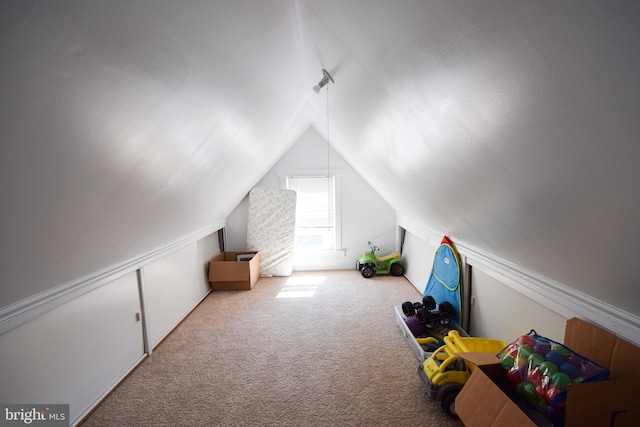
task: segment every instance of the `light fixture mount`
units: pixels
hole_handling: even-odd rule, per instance
[[[334,81],[330,74],[324,69],[322,69],[323,76],[319,83],[314,86],[313,89],[316,94],[318,94],[323,87],[329,83],[335,84],[334,83]]]

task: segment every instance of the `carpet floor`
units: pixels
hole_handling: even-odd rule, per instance
[[[191,313],[83,423],[83,427],[102,426],[461,426],[462,422],[446,417],[439,404],[427,396],[416,373],[418,361],[396,324],[394,306],[406,301],[419,301],[421,296],[404,277],[378,276],[366,280],[355,271],[297,272],[289,277],[260,278],[252,291],[214,291]]]

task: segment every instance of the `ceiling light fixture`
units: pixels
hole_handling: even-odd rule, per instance
[[[331,76],[327,71],[323,69],[322,72],[323,72],[323,76],[319,83],[312,88],[317,95],[323,87],[329,83],[334,83],[334,82]]]

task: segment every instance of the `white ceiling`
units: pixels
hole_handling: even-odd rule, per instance
[[[7,0],[0,2],[0,104],[3,290],[0,294],[0,307],[38,292],[140,254],[226,218],[247,192],[310,125],[326,136],[326,98],[311,91],[325,67],[336,80],[330,92],[330,144],[399,212],[432,229],[640,316],[640,291],[635,263],[640,257],[640,199],[636,188],[640,178],[640,3],[633,1],[461,1],[391,0],[63,1]]]

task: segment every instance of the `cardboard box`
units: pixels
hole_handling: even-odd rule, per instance
[[[209,280],[213,290],[251,290],[257,281],[260,275],[260,252],[245,251],[243,252],[223,252],[211,260],[209,266]],[[253,253],[253,257],[248,261],[238,261],[238,255],[245,255]]]
[[[567,400],[565,422],[565,427],[574,427],[590,425],[623,426],[637,426],[640,421],[640,409],[637,392],[640,386],[640,349],[617,337],[577,318],[571,318],[566,324],[564,344],[575,352],[584,356],[601,365],[609,367],[611,374],[608,380],[599,382],[572,384],[567,390]],[[497,356],[485,353],[460,353],[459,356],[479,366],[474,371],[456,399],[456,412],[466,426],[503,427],[546,425],[534,416],[538,413],[528,413],[509,398],[514,388],[507,379],[505,370],[500,366]]]

